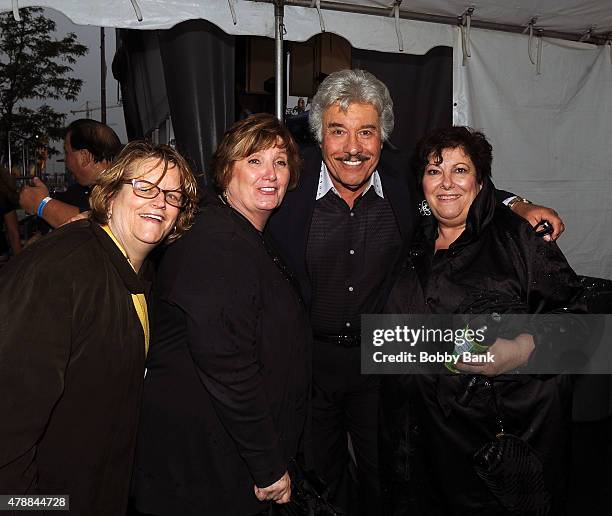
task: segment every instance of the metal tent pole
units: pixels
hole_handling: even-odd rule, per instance
[[[7,134],[8,144],[8,160],[9,174],[12,175],[12,162],[11,141],[11,132],[13,132],[9,130]]]
[[[100,71],[101,115],[101,122],[105,125],[107,122],[107,113],[106,90],[106,78],[107,74],[105,46],[105,28],[101,26],[100,31]]]
[[[283,42],[284,22],[283,24],[284,10],[284,0],[274,0],[275,26],[275,113],[278,119],[282,121],[284,118],[284,98],[283,89],[284,63]]]

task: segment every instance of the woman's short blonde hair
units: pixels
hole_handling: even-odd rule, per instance
[[[197,188],[197,181],[188,163],[178,152],[168,145],[154,144],[144,140],[139,140],[128,143],[118,155],[112,165],[100,174],[90,196],[90,204],[92,211],[91,218],[100,224],[108,223],[111,202],[120,189],[125,185],[124,181],[144,176],[149,172],[163,163],[163,171],[157,182],[162,180],[168,169],[173,166],[177,168],[179,173],[181,193],[187,198],[186,204],[180,211],[176,224],[175,229],[166,239],[168,243],[174,241],[190,228],[197,210],[198,199]],[[142,168],[144,160],[156,160],[153,165]]]
[[[273,115],[266,113],[257,113],[237,122],[225,133],[212,158],[211,165],[211,178],[219,191],[225,190],[231,180],[234,163],[260,151],[276,146],[280,138],[283,147],[287,154],[288,165],[290,173],[289,188],[297,186],[301,169],[301,159],[298,146],[286,126]]]

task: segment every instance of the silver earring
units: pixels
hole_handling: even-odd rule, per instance
[[[418,207],[421,216],[431,216],[431,210],[426,200],[422,200]]]

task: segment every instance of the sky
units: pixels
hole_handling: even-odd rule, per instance
[[[54,20],[57,24],[56,31],[58,39],[69,32],[75,32],[80,43],[86,45],[90,51],[84,56],[79,58],[73,67],[73,76],[83,80],[83,85],[78,100],[74,102],[49,100],[45,102],[57,110],[67,114],[66,124],[76,119],[87,117],[85,112],[73,114],[69,111],[85,109],[87,100],[92,108],[101,106],[100,99],[100,30],[99,26],[75,25],[63,14],[52,9],[45,9],[45,15]],[[115,29],[105,28],[107,73],[106,84],[107,110],[107,122],[118,135],[121,141],[126,143],[127,139],[122,107],[109,109],[117,105],[119,100],[118,83],[112,76],[111,64],[115,51]],[[64,163],[56,161],[63,158],[62,142],[58,142],[56,146],[62,153],[49,161],[47,167],[47,173],[60,174],[64,172]],[[100,110],[90,112],[90,118],[100,120],[101,114]]]

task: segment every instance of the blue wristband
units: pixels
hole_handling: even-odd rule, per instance
[[[42,218],[42,214],[43,210],[46,205],[52,198],[48,196],[42,199],[37,209],[37,216],[40,218]]]

